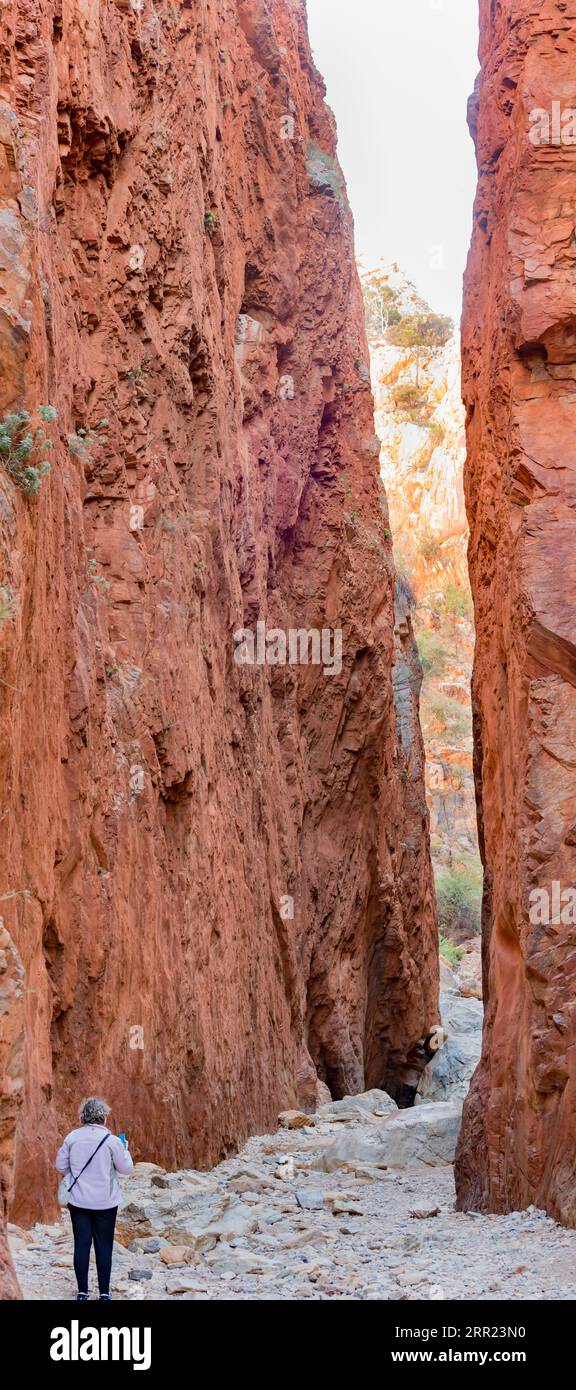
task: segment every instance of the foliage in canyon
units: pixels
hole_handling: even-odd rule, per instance
[[[470,685],[474,642],[473,615],[467,568],[468,529],[465,511],[462,475],[465,448],[464,413],[460,397],[460,351],[451,321],[433,311],[395,263],[381,264],[361,275],[371,359],[377,428],[381,443],[381,475],[386,488],[397,571],[410,596],[411,614],[424,676],[420,708],[426,752],[426,779],[440,934],[454,944],[477,935],[480,929],[481,873],[476,834]]]

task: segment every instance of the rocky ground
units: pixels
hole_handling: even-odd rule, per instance
[[[478,951],[469,951],[456,972],[441,961],[441,1013],[447,1041],[422,1074],[414,1108],[400,1111],[385,1092],[377,1090],[322,1105],[314,1116],[295,1111],[280,1115],[278,1132],[251,1138],[240,1153],[208,1172],[188,1171],[172,1173],[153,1163],[138,1163],[133,1175],[123,1180],[124,1204],[118,1218],[112,1289],[118,1299],[352,1299],[423,1300],[576,1299],[576,1232],[563,1229],[535,1208],[501,1217],[454,1211],[453,1161],[463,1101],[480,1054],[482,1022]],[[37,1225],[30,1231],[9,1227],[9,1239],[25,1300],[73,1299],[75,1295],[70,1224],[66,1211],[57,1225]]]
[[[240,1153],[208,1173],[188,1171],[171,1175],[152,1163],[140,1163],[124,1185],[125,1204],[120,1215],[113,1273],[115,1299],[281,1300],[433,1300],[576,1299],[576,1232],[563,1229],[535,1208],[502,1217],[455,1213],[451,1156],[459,1123],[459,1103],[424,1103],[401,1113],[382,1091],[325,1105],[313,1119],[290,1112],[276,1134],[253,1137]],[[75,1295],[69,1218],[65,1213],[60,1223],[23,1232],[12,1226],[9,1237],[25,1300],[71,1300]]]

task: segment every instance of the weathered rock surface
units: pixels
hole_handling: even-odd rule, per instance
[[[394,564],[382,510],[366,343],[349,211],[322,82],[311,61],[301,0],[239,0],[239,4],[7,0],[0,51],[0,409],[54,403],[52,470],[34,502],[0,472],[1,583],[14,602],[0,628],[0,780],[5,817],[0,845],[0,888],[28,892],[5,905],[7,923],[26,970],[26,1102],[18,1138],[15,1213],[23,1220],[47,1211],[55,1189],[53,1154],[85,1091],[104,1091],[136,1155],[172,1166],[212,1163],[288,1109],[373,1086],[394,1090],[437,1012],[437,962],[420,735],[416,720],[417,669],[409,621],[396,643],[408,668],[396,721],[392,676]],[[342,629],[342,667],[236,664],[234,634],[260,621],[275,629]]]
[[[454,989],[441,991],[440,999],[441,1021],[448,1036],[443,1046],[428,1064],[421,1076],[418,1088],[418,1100],[441,1101],[455,1100],[462,1103],[467,1095],[472,1077],[480,1058],[482,1041],[483,1005],[475,998],[464,997],[460,992],[459,976],[454,975]]]
[[[342,1166],[357,1163],[369,1163],[388,1168],[418,1167],[422,1166],[431,1167],[453,1162],[461,1119],[461,1102],[449,1100],[440,1103],[430,1102],[397,1112],[376,1128],[347,1128],[323,1154],[321,1163],[325,1171],[331,1172]]]
[[[466,495],[471,534],[470,557],[478,640],[474,678],[477,790],[486,873],[483,936],[487,1013],[482,1061],[466,1106],[457,1163],[459,1202],[465,1208],[502,1211],[535,1203],[567,1224],[576,1225],[574,1158],[576,1139],[576,931],[573,912],[555,920],[551,901],[554,881],[562,892],[576,884],[575,819],[576,670],[575,601],[576,242],[575,237],[576,149],[552,129],[553,103],[572,108],[576,43],[576,4],[514,0],[506,5],[481,4],[481,81],[470,107],[480,169],[472,248],[467,271],[462,342],[468,444]],[[550,144],[531,140],[536,110],[548,113]],[[529,918],[533,890],[546,894],[549,911]]]
[[[484,1010],[480,1001],[463,995],[458,987],[455,991],[449,990],[441,992],[441,1013],[443,1024],[450,1036],[459,1038],[475,1034],[482,1030]],[[458,975],[454,976],[458,986]]]
[[[16,948],[0,916],[0,1301],[20,1298],[9,1249],[6,1241],[5,1222],[12,1193],[14,1148],[17,1120],[22,1101],[24,1022],[24,971]]]
[[[471,1080],[481,1055],[482,1035],[484,1012],[482,1002],[473,992],[475,985],[470,972],[461,976],[462,964],[472,956],[479,957],[479,950],[471,948],[477,944],[472,942],[470,948],[466,950],[462,960],[453,967],[441,956],[440,961],[440,1016],[445,1040],[427,1064],[420,1078],[415,1098],[416,1105],[431,1101],[457,1101],[461,1106],[468,1093]]]
[[[346,1097],[322,1106],[318,1112],[321,1119],[336,1123],[347,1123],[352,1120],[357,1122],[363,1117],[378,1118],[397,1111],[397,1105],[387,1093],[377,1088],[362,1094]]]

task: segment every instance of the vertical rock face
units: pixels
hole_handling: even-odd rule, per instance
[[[53,403],[51,471],[33,499],[1,469],[2,582],[9,611],[0,629],[2,807],[1,884],[18,894],[5,914],[27,975],[25,1110],[19,1129],[15,1215],[22,1220],[46,1211],[55,1187],[51,1166],[58,1132],[72,1121],[83,1092],[104,1092],[137,1154],[171,1165],[214,1162],[296,1100],[313,1108],[320,1081],[336,1096],[368,1086],[401,1086],[419,1040],[437,1017],[436,949],[412,637],[406,624],[398,643],[412,674],[397,722],[392,681],[394,573],[379,480],[361,301],[354,263],[352,224],[321,79],[312,65],[301,0],[81,0],[14,0],[2,8],[0,140],[1,411]],[[283,636],[294,628],[325,632],[321,658],[301,632],[296,661],[282,659]],[[258,622],[275,631],[270,662],[248,661]]]
[[[576,125],[563,109],[573,105],[576,52],[576,4],[515,0],[507,5],[481,3],[481,83],[470,109],[480,172],[473,244],[467,273],[463,335],[465,400],[468,417],[467,503],[471,530],[471,568],[478,636],[475,676],[477,790],[485,860],[484,965],[488,1003],[482,1062],[466,1107],[457,1168],[461,1204],[501,1210],[534,1202],[568,1224],[576,1224],[574,1153],[576,1128],[576,931],[570,891],[576,883],[575,820],[576,666],[574,548],[576,537],[576,274]]]
[[[9,1251],[6,1243],[5,1224],[9,1203],[12,1195],[14,1146],[17,1119],[22,1099],[24,1020],[24,971],[13,942],[0,917],[0,1300],[11,1300],[20,1297]]]

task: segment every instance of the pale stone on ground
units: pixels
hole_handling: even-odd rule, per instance
[[[204,1175],[182,1173],[165,1188],[151,1183],[152,1176],[162,1170],[142,1164],[123,1185],[128,1204],[120,1214],[119,1233],[124,1243],[115,1246],[112,1283],[113,1297],[125,1300],[438,1300],[576,1299],[576,1232],[564,1229],[535,1209],[498,1217],[454,1212],[453,1170],[448,1158],[453,1146],[459,1111],[457,1104],[427,1104],[382,1116],[382,1092],[365,1097],[347,1098],[336,1113],[349,1112],[351,1118],[336,1125],[333,1118],[316,1114],[316,1124],[250,1139],[241,1153]],[[75,1295],[70,1224],[67,1212],[59,1224],[9,1232],[24,1297],[30,1300],[72,1300]],[[327,1155],[344,1142],[352,1157],[328,1173],[323,1167]],[[408,1162],[417,1166],[380,1168],[365,1155],[377,1152],[390,1163]],[[273,1174],[290,1159],[294,1177],[277,1180]],[[94,1297],[96,1281],[93,1268],[90,1283]]]

